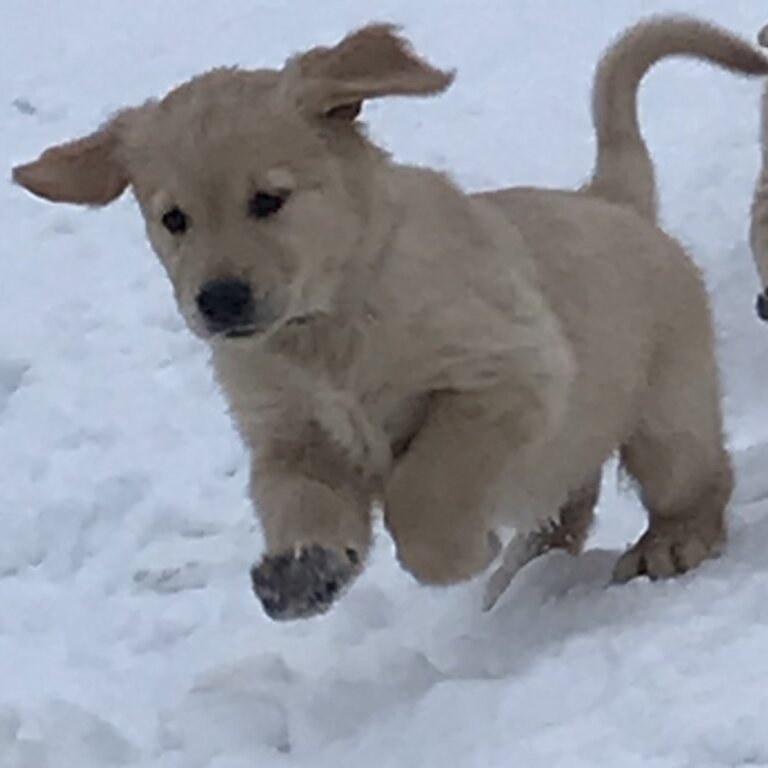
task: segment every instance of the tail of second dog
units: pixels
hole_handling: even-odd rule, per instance
[[[609,47],[597,68],[593,89],[592,108],[597,140],[597,156],[592,178],[581,191],[615,202],[631,206],[645,217],[655,222],[657,217],[656,187],[653,163],[639,128],[637,102],[637,92],[644,76],[659,60],[673,56],[685,56],[707,61],[732,72],[750,75],[768,75],[768,59],[746,41],[713,24],[685,16],[661,16],[644,21],[629,29]],[[768,266],[768,213],[765,218],[766,263]]]
[[[768,84],[763,91],[761,110],[761,120],[760,139],[762,159],[760,173],[757,180],[752,204],[750,230],[750,243],[755,263],[764,289],[758,296],[756,307],[758,316],[763,320],[768,322]],[[768,24],[762,28],[758,36],[758,41],[763,47],[768,47]]]

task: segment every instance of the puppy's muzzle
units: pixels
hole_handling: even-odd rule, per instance
[[[207,329],[210,333],[229,337],[250,336],[256,331],[259,323],[259,316],[263,314],[248,283],[238,279],[226,278],[211,280],[203,285],[196,298],[196,304]]]

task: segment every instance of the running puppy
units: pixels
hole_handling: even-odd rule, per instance
[[[710,24],[671,16],[631,28],[607,53],[597,71],[593,102],[599,149],[594,176],[579,192],[520,188],[467,196],[441,173],[396,164],[369,140],[356,121],[364,101],[384,96],[431,96],[447,89],[454,77],[419,58],[393,27],[376,23],[353,33],[334,46],[313,48],[274,70],[219,69],[194,78],[159,100],[121,111],[92,135],[46,150],[38,160],[14,169],[14,180],[38,196],[57,202],[104,206],[131,188],[143,213],[150,242],[167,270],[188,327],[209,343],[215,372],[252,454],[252,497],[266,537],[267,555],[253,571],[253,585],[269,616],[281,620],[323,613],[364,565],[371,540],[372,505],[380,501],[402,565],[424,584],[452,584],[482,573],[498,555],[497,526],[508,522],[524,533],[561,517],[550,541],[577,550],[587,531],[602,463],[616,450],[638,484],[649,515],[648,532],[617,562],[616,579],[674,576],[715,553],[725,537],[724,511],[732,488],[731,464],[723,442],[719,387],[708,298],[698,271],[679,244],[656,226],[654,171],[637,124],[636,92],[643,74],[658,60],[673,53],[696,56],[741,73],[767,74],[768,61],[745,42]]]

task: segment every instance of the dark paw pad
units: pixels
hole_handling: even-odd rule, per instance
[[[251,574],[253,589],[268,616],[275,620],[286,620],[311,617],[327,612],[343,589],[348,585],[359,570],[360,558],[356,550],[350,549],[340,552],[317,545],[309,545],[284,554],[266,556],[259,565],[252,567]]]

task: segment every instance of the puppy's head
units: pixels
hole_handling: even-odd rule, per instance
[[[363,28],[330,48],[316,48],[289,60],[281,70],[218,69],[190,80],[160,100],[122,111],[91,135],[47,150],[36,161],[13,169],[15,181],[36,195],[52,201],[98,206],[107,205],[131,186],[143,214],[150,242],[170,276],[181,311],[192,331],[205,338],[231,339],[258,335],[282,323],[332,310],[345,281],[376,244],[370,241],[387,228],[380,223],[388,215],[385,195],[377,190],[376,171],[383,157],[365,138],[355,122],[364,100],[391,95],[429,95],[446,89],[453,75],[437,70],[415,55],[392,26],[378,24]]]

